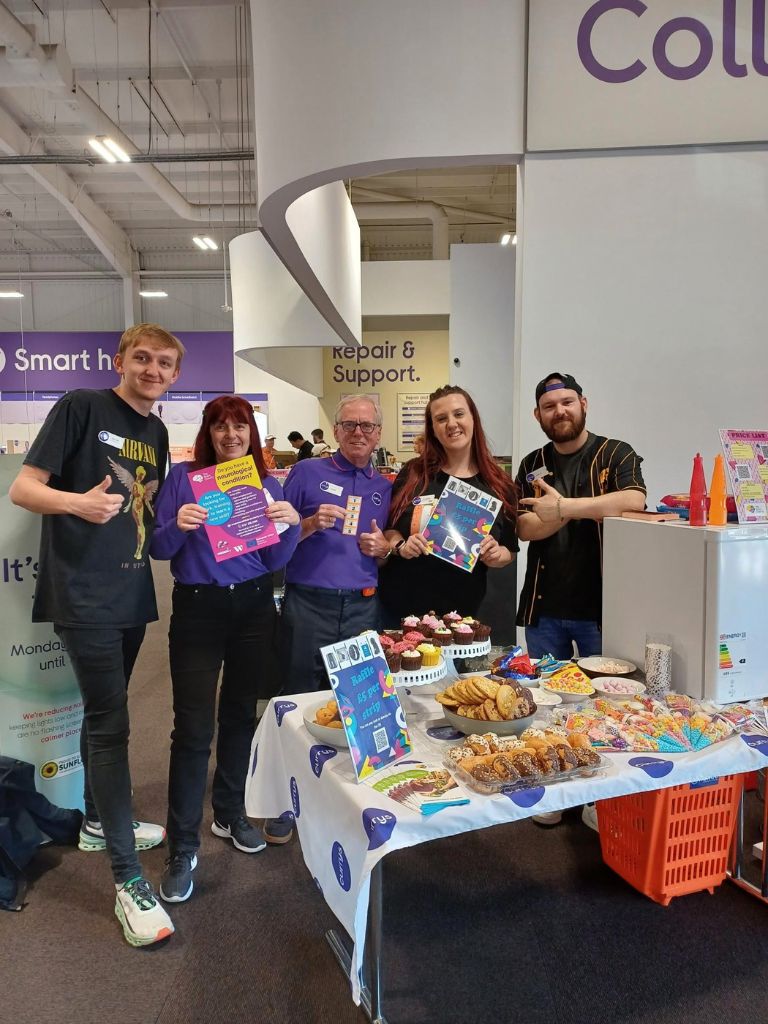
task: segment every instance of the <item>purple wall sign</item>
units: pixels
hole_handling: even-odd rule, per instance
[[[112,358],[117,350],[121,332],[33,332],[22,334],[18,332],[0,332],[0,391],[30,392],[34,390],[63,392],[79,388],[102,388],[114,386],[119,381],[112,365]],[[185,346],[186,352],[176,390],[201,391],[217,394],[234,391],[234,360],[232,332],[223,331],[205,332],[175,332]]]
[[[743,78],[749,74],[748,65],[737,57],[739,34],[746,37],[749,30],[744,23],[740,34],[737,22],[737,0],[723,0],[721,31],[717,49],[711,30],[717,26],[689,16],[676,16],[661,25],[650,44],[650,54],[657,69],[664,77],[676,81],[686,81],[699,76],[709,67],[716,49],[721,59],[724,72],[732,78]],[[642,0],[597,0],[585,13],[579,25],[576,43],[581,64],[596,79],[611,84],[622,84],[636,79],[648,69],[648,64],[638,57],[628,65],[615,68],[610,53],[597,55],[593,46],[593,32],[598,21],[605,15],[625,11],[623,26],[627,32],[634,27],[633,19],[640,19],[649,8]],[[768,76],[768,63],[765,56],[766,38],[765,0],[753,0],[751,33],[752,65],[758,76]],[[687,64],[675,64],[670,57],[668,44],[673,37],[681,33],[692,39],[695,56]],[[648,47],[641,47],[642,55],[648,59]]]

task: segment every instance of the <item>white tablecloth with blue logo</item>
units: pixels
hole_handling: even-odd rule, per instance
[[[676,755],[606,754],[607,766],[599,775],[507,795],[485,796],[466,791],[471,802],[426,817],[356,782],[349,752],[323,745],[310,734],[303,723],[303,709],[319,705],[321,695],[314,693],[272,699],[259,725],[252,746],[251,770],[246,789],[246,810],[252,818],[275,817],[287,811],[293,811],[306,865],[325,900],[354,941],[351,980],[354,1002],[360,1002],[359,971],[362,964],[369,897],[370,872],[379,859],[392,851],[436,839],[598,800],[764,768],[768,763],[768,735],[742,734],[700,751]],[[439,762],[448,743],[456,739],[426,694],[420,699],[404,699],[416,757]]]

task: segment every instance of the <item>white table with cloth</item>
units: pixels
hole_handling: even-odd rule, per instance
[[[768,763],[768,736],[758,733],[737,735],[702,750],[683,754],[610,753],[603,756],[607,764],[597,775],[492,797],[465,790],[470,802],[425,816],[376,792],[364,783],[357,784],[349,751],[325,746],[307,731],[302,713],[332,697],[331,691],[273,698],[261,719],[252,746],[251,769],[246,790],[246,811],[253,818],[276,817],[289,810],[294,814],[305,863],[324,898],[353,941],[350,976],[354,1001],[359,1002],[372,870],[387,853],[436,839],[613,797],[765,768]],[[457,737],[441,738],[450,732],[431,693],[399,690],[414,745],[410,758],[440,763],[444,751]]]

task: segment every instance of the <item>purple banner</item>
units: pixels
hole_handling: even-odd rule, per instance
[[[26,392],[47,390],[62,392],[84,387],[101,388],[114,386],[118,380],[111,361],[118,348],[121,332],[33,332],[22,334],[18,332],[0,332],[0,391]],[[227,331],[201,332],[175,332],[185,346],[186,352],[176,390],[193,391],[198,390],[216,394],[232,392],[234,388],[234,361],[232,333]]]

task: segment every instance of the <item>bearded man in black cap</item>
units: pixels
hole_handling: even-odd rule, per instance
[[[592,434],[586,427],[587,401],[573,376],[553,371],[536,386],[534,415],[550,442],[526,456],[521,463],[516,481],[521,495],[517,532],[520,540],[529,541],[526,573],[516,624],[524,626],[529,656],[538,658],[549,652],[559,659],[571,659],[574,641],[580,657],[602,654],[601,620],[602,604],[602,519],[644,509],[646,490],[640,468],[642,460],[626,442]]]

